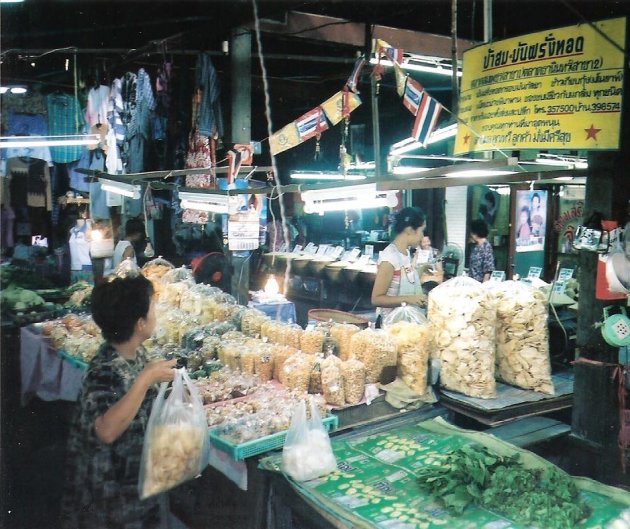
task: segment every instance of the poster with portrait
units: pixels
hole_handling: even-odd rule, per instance
[[[574,237],[578,226],[582,223],[584,203],[583,197],[562,196],[559,201],[558,217],[553,224],[553,230],[557,233],[558,241],[558,253],[572,253]]]
[[[547,204],[548,192],[543,190],[518,190],[516,197],[516,220],[515,224],[516,252],[523,252],[544,251],[547,211]]]

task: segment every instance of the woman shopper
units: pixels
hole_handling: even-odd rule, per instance
[[[488,228],[485,222],[481,220],[473,220],[470,227],[471,239],[475,243],[470,258],[469,275],[474,279],[480,282],[485,282],[489,280],[495,268],[493,250],[491,245],[487,240],[488,232]]]
[[[160,512],[157,496],[140,501],[138,490],[139,471],[145,432],[152,404],[157,394],[156,383],[173,380],[176,360],[164,360],[148,363],[142,343],[151,336],[156,326],[156,321],[152,283],[141,275],[133,277],[118,278],[95,286],[92,295],[92,313],[94,320],[100,328],[105,341],[89,365],[83,382],[78,408],[71,428],[67,450],[66,480],[62,505],[62,528],[67,529],[152,529],[160,526]]]
[[[377,306],[377,314],[383,316],[395,307],[399,306],[404,302],[409,304],[420,305],[426,303],[426,296],[422,291],[417,271],[414,267],[410,255],[409,248],[418,246],[422,239],[425,226],[425,216],[420,208],[407,207],[398,212],[393,226],[394,240],[379,254],[378,267],[371,298],[372,304]]]

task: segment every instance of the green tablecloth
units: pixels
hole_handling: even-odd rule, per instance
[[[471,505],[459,516],[452,515],[418,486],[415,477],[415,472],[427,464],[434,462],[440,455],[470,443],[482,444],[500,454],[520,453],[524,465],[533,468],[547,468],[554,465],[532,453],[499,440],[487,434],[462,430],[439,418],[415,424],[395,427],[385,431],[332,439],[333,449],[337,458],[339,470],[325,477],[305,483],[298,483],[287,478],[298,491],[318,507],[332,514],[350,527],[398,529],[431,529],[435,528],[458,529],[489,529],[526,528],[515,520],[509,520],[491,511]],[[630,493],[584,478],[574,478],[584,499],[592,509],[592,515],[577,528],[603,529],[625,509],[630,509]],[[280,471],[281,455],[277,454],[260,460],[262,469]]]

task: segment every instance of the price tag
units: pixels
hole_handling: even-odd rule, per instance
[[[359,258],[358,263],[360,265],[365,265],[369,264],[370,260],[370,256],[368,255],[363,255]]]
[[[308,243],[306,247],[304,248],[304,252],[308,254],[313,255],[316,253],[318,247],[314,243],[310,242],[312,243]]]
[[[259,244],[259,223],[258,218],[252,221],[246,220],[229,220],[228,225],[228,235],[229,249],[233,251],[237,251],[252,250],[258,248]]]
[[[505,280],[506,275],[504,271],[500,271],[494,270],[491,275],[490,280],[491,281],[501,282]]]
[[[288,250],[288,244],[286,243],[284,243],[280,246],[279,251],[280,252],[287,252]]]
[[[367,245],[365,246],[364,255],[371,257],[374,253],[374,246],[372,245]]]
[[[542,268],[540,267],[530,267],[528,273],[527,278],[531,280],[532,279],[540,278],[540,276],[542,272]]]
[[[302,246],[298,244],[296,244],[294,248],[292,253],[297,254],[299,254],[302,250]]]
[[[558,279],[560,281],[566,281],[572,278],[573,277],[574,269],[570,268],[561,268],[559,272]]]
[[[563,280],[559,280],[555,282],[553,289],[553,294],[556,295],[563,295],[566,289],[566,282]]]
[[[353,249],[349,251],[349,257],[347,260],[351,262],[352,262],[356,261],[361,253],[360,249],[358,248],[353,248]]]
[[[344,252],[344,248],[341,246],[335,246],[332,253],[332,257],[338,259],[342,256]]]
[[[326,244],[321,244],[315,253],[315,254],[319,256],[323,256],[327,253],[326,252],[330,245]]]

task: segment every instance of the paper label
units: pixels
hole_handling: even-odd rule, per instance
[[[299,254],[302,250],[303,247],[301,245],[297,244],[296,244],[294,248],[292,253],[297,254]]]
[[[559,280],[554,283],[553,289],[553,293],[556,295],[563,295],[566,289],[566,282],[562,280],[562,281]]]
[[[326,254],[326,252],[330,245],[326,244],[321,244],[315,253],[317,255],[322,256]]]
[[[570,268],[561,268],[559,272],[558,279],[558,280],[563,281],[565,281],[572,278],[573,277],[574,269]]]
[[[530,279],[540,278],[540,276],[542,272],[542,268],[540,267],[530,267],[529,270],[527,278]]]
[[[366,245],[365,247],[364,254],[370,257],[373,256],[374,252],[374,246],[372,245]]]
[[[304,248],[304,252],[308,254],[314,255],[316,253],[317,249],[317,245],[311,242],[312,243],[308,243],[306,247]]]
[[[493,271],[491,275],[490,280],[491,281],[501,282],[505,280],[506,275],[504,271],[495,271],[497,270]]]

